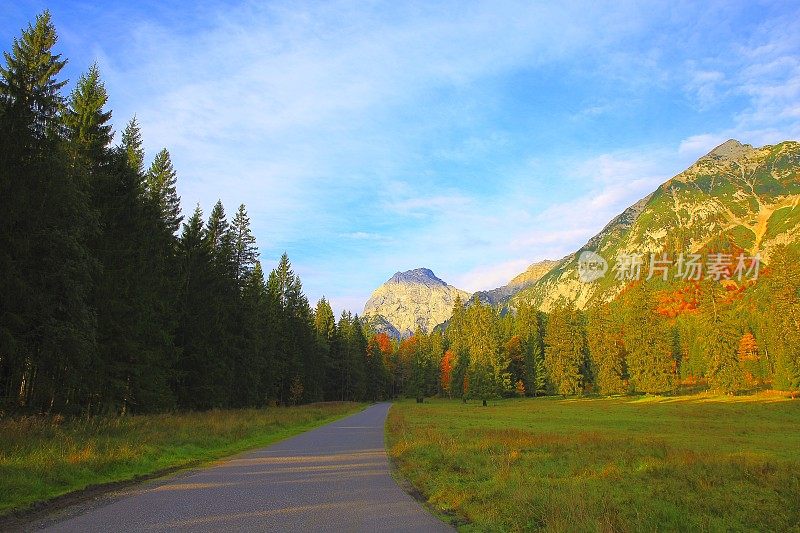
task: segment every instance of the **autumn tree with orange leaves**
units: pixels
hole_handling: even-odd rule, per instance
[[[452,396],[452,384],[454,360],[454,356],[452,350],[446,350],[443,356],[440,365],[440,385],[442,393],[446,395],[450,399]]]

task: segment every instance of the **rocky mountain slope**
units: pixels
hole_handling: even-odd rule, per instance
[[[532,285],[561,262],[547,259],[539,262],[531,264],[526,271],[516,276],[505,285],[491,290],[483,291],[479,291],[473,294],[473,298],[477,297],[482,303],[499,307],[503,307],[512,297],[525,288]]]
[[[617,280],[612,269],[620,255],[641,255],[649,259],[651,253],[667,253],[669,257],[729,247],[741,249],[750,255],[760,254],[767,264],[771,250],[780,243],[800,243],[800,143],[791,141],[757,148],[730,139],[701,158],[689,168],[661,185],[658,189],[624,211],[573,255],[569,256],[533,284],[517,293],[509,302],[512,307],[527,300],[547,312],[560,299],[572,300],[580,308],[614,298],[627,283],[623,280]],[[579,279],[578,258],[583,251],[595,251],[609,263],[609,270],[605,275],[590,283]]]
[[[365,306],[363,316],[370,320],[376,331],[384,332],[396,338],[411,336],[417,328],[429,333],[436,326],[447,320],[451,315],[454,303],[457,297],[467,302],[470,294],[449,285],[437,277],[430,269],[419,268],[413,270],[397,273],[374,291]]]

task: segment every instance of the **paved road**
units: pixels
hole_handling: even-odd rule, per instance
[[[61,517],[44,524],[47,530],[85,532],[159,531],[174,530],[217,531],[400,531],[428,532],[453,531],[450,527],[434,517],[398,486],[390,476],[384,445],[384,423],[390,404],[384,403],[372,406],[357,414],[262,449],[220,461],[208,468],[196,470],[165,480],[146,484],[95,504],[65,511]]]

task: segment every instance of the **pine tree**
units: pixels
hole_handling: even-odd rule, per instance
[[[481,399],[483,401],[513,392],[513,383],[508,369],[509,361],[500,348],[500,341],[498,327],[498,318],[492,307],[481,304],[476,298],[465,312],[465,319],[466,349],[469,355],[468,375],[469,379],[469,396]]]
[[[315,330],[321,341],[329,346],[334,341],[336,324],[335,318],[330,304],[324,296],[318,301],[314,314],[314,324]]]
[[[86,242],[92,237],[92,219],[85,182],[69,170],[61,154],[63,148],[60,117],[63,99],[59,92],[66,82],[57,78],[66,61],[52,51],[58,38],[47,10],[14,41],[11,52],[4,53],[6,65],[0,69],[0,199],[0,330],[0,396],[8,401],[8,408],[22,408],[38,411],[56,411],[81,408],[86,398],[84,373],[93,366],[94,342],[94,315],[88,300],[95,266]]]
[[[731,317],[724,311],[722,302],[725,290],[720,283],[712,280],[706,280],[702,287],[702,299],[701,310],[703,315],[704,331],[704,340],[703,345],[705,358],[708,363],[708,373],[709,383],[718,391],[731,394],[741,389],[744,384],[744,378],[742,370],[737,359],[737,333],[733,325]]]
[[[765,293],[769,295],[769,302],[767,308],[769,319],[767,330],[773,348],[774,380],[776,388],[787,390],[800,390],[800,253],[794,248],[783,245],[776,247],[772,254],[770,266],[771,274],[765,278]]]
[[[449,349],[453,352],[455,360],[452,381],[457,385],[452,389],[456,396],[461,397],[465,394],[463,384],[470,360],[468,351],[466,347],[465,320],[466,311],[460,296],[456,296],[453,306],[452,314],[445,331],[445,339]]]
[[[372,335],[368,342],[367,347],[365,366],[365,399],[371,401],[378,401],[386,398],[387,394],[388,377],[384,362],[384,351],[382,347],[382,338],[378,336],[386,334]]]
[[[675,373],[675,361],[673,357],[672,337],[667,326],[656,312],[655,300],[649,287],[645,284],[640,284],[628,293],[628,299],[625,303],[625,327],[623,338],[627,356],[626,361],[631,384],[637,391],[649,393],[661,393],[671,390]]]
[[[109,98],[101,80],[98,67],[94,63],[87,72],[79,77],[76,88],[71,95],[64,121],[67,128],[74,159],[84,161],[76,163],[80,166],[86,165],[87,170],[92,173],[96,172],[96,167],[107,161],[108,149],[113,136],[112,129],[108,123],[111,118],[111,112],[104,109]]]
[[[170,235],[174,235],[179,229],[182,219],[180,205],[180,198],[177,193],[177,177],[169,153],[166,149],[162,149],[154,159],[146,174],[146,186],[148,194],[154,203],[158,206],[161,220],[165,230]]]
[[[250,221],[246,211],[245,205],[241,204],[231,226],[231,231],[233,235],[233,253],[234,267],[238,279],[243,280],[247,278],[252,270],[258,258],[258,252],[256,246],[256,240],[250,228]]]
[[[548,377],[544,359],[544,353],[538,342],[531,348],[533,375],[533,387],[528,389],[534,396],[546,394],[548,390],[549,377]]]
[[[627,388],[626,382],[627,374],[625,356],[622,343],[620,328],[616,327],[612,319],[611,311],[607,305],[603,305],[590,313],[587,330],[587,338],[590,357],[594,370],[595,384],[600,394],[620,394],[625,392]]]
[[[547,374],[559,394],[566,395],[578,394],[582,391],[586,353],[585,336],[579,314],[571,303],[567,304],[559,303],[550,313],[544,338],[545,348],[545,354],[544,361]]]
[[[340,378],[341,372],[340,360],[336,357],[337,340],[336,321],[332,308],[328,302],[323,296],[318,302],[314,312],[314,329],[316,333],[319,354],[324,366],[324,387],[323,394],[325,399],[334,400],[341,398]]]
[[[265,403],[269,393],[267,385],[270,381],[269,373],[271,369],[272,355],[269,349],[267,338],[270,325],[267,298],[267,289],[260,262],[256,262],[244,284],[242,292],[242,326],[243,346],[241,357],[234,369],[234,381],[237,390],[232,403],[236,405],[255,407]]]
[[[347,312],[342,312],[336,330],[340,332],[339,354],[338,356],[341,360],[341,381],[342,399],[354,401],[363,399],[366,390],[365,357],[367,342],[358,316]]]
[[[213,373],[216,369],[219,354],[215,353],[216,341],[213,330],[215,300],[209,297],[208,289],[214,281],[214,274],[211,255],[206,243],[206,232],[201,208],[197,206],[192,215],[184,224],[178,246],[179,288],[177,311],[178,317],[176,340],[180,353],[175,372],[177,400],[180,407],[194,409],[209,409],[215,405],[215,389]]]
[[[140,129],[135,115],[128,123],[122,134],[121,141],[121,148],[125,155],[130,168],[139,175],[144,175],[144,155],[143,143]]]
[[[228,241],[229,235],[229,226],[222,201],[218,199],[212,210],[206,223],[205,240],[208,251],[213,256],[228,255],[232,252],[229,248],[230,242]]]
[[[278,265],[271,275],[268,284],[278,303],[282,314],[283,330],[279,332],[282,344],[281,350],[284,381],[282,383],[282,399],[289,396],[290,381],[296,377],[302,382],[305,401],[317,401],[323,398],[325,373],[324,362],[316,342],[311,310],[307,299],[303,293],[301,281],[293,272],[287,254],[283,253]],[[366,351],[366,342],[358,320],[358,326],[362,342],[357,356],[363,370],[363,361]],[[349,352],[348,356],[357,357]],[[359,385],[363,386],[363,379]]]
[[[503,347],[505,355],[509,362],[509,371],[512,382],[516,384],[519,381],[525,382],[529,374],[526,367],[525,347],[521,338],[519,335],[512,335],[509,340],[505,342]]]
[[[6,67],[0,67],[0,98],[5,109],[5,115],[14,134],[4,139],[4,151],[15,146],[23,147],[29,138],[40,141],[59,132],[59,114],[62,104],[61,90],[66,84],[67,80],[58,80],[57,77],[68,61],[61,59],[61,54],[54,54],[53,49],[58,39],[49,11],[45,11],[37,16],[33,25],[29,24],[19,39],[14,39],[11,52],[4,52]]]

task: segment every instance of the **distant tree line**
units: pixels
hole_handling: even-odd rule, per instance
[[[770,265],[759,280],[738,281],[632,282],[612,301],[582,311],[563,299],[548,313],[542,313],[524,303],[513,312],[502,313],[476,299],[465,305],[458,300],[445,330],[427,334],[419,331],[412,337],[398,343],[385,359],[390,375],[391,392],[417,396],[437,394],[452,397],[488,399],[513,396],[651,393],[669,393],[681,387],[702,387],[726,394],[769,387],[780,390],[800,390],[800,254],[794,246],[780,246],[772,252]]]

